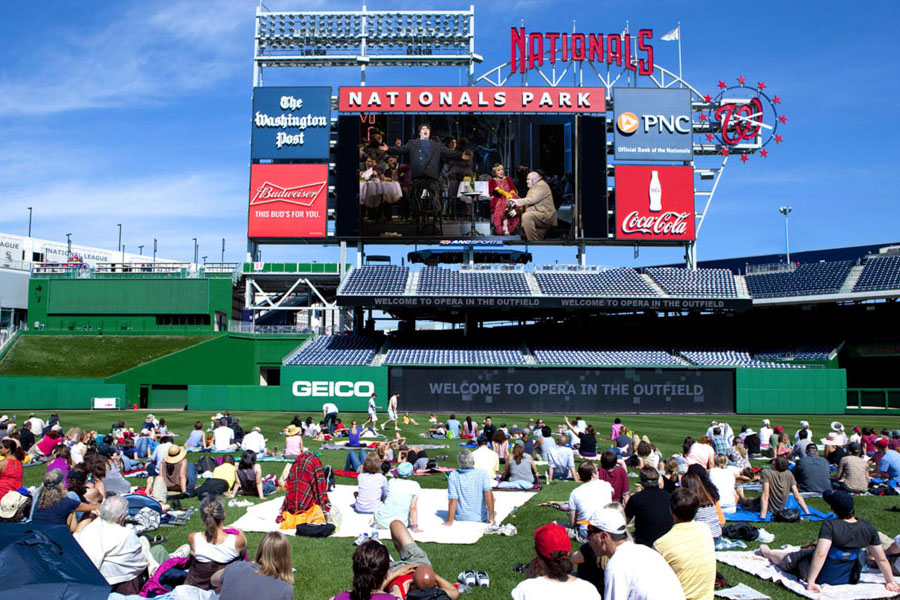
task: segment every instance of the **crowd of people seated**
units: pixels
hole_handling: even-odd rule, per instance
[[[473,449],[463,448],[447,478],[447,528],[459,521],[497,525],[494,493],[499,489],[529,489],[574,480],[561,522],[543,525],[534,532],[535,556],[522,570],[527,577],[511,591],[514,599],[547,598],[558,592],[569,598],[711,598],[716,574],[715,550],[722,541],[726,515],[749,510],[765,520],[787,508],[792,497],[802,513],[811,513],[805,498],[821,496],[837,518],[823,521],[814,546],[796,551],[774,550],[763,544],[758,553],[786,572],[800,577],[813,593],[824,584],[856,583],[863,552],[884,577],[887,591],[900,592],[888,555],[900,554],[900,535],[887,553],[875,527],[855,515],[853,495],[880,484],[900,483],[900,431],[849,430],[835,421],[826,436],[817,439],[804,420],[792,435],[764,418],[758,433],[745,424],[737,433],[728,423],[714,422],[697,439],[686,437],[681,451],[666,458],[646,436],[639,436],[616,418],[605,439],[583,417],[566,418],[555,428],[538,418],[522,427],[452,415],[443,424],[432,414],[430,427],[472,442]],[[359,472],[352,510],[369,517],[370,527],[390,530],[398,561],[377,540],[361,540],[353,555],[352,588],[335,599],[457,598],[462,588],[435,573],[426,553],[412,539],[419,531],[420,486],[413,474],[433,467],[434,461],[421,446],[409,445],[399,433],[370,447],[357,420],[345,427],[334,410],[330,425],[298,416],[284,429],[284,453],[269,448],[258,427],[245,434],[237,417],[217,413],[206,430],[198,420],[182,446],[162,421],[149,414],[136,433],[120,420],[106,433],[63,428],[58,414],[45,422],[32,414],[20,427],[4,416],[0,418],[0,520],[66,525],[115,593],[137,595],[166,561],[184,559],[183,583],[230,600],[252,597],[293,598],[290,545],[282,532],[267,533],[257,545],[254,563],[247,560],[251,547],[242,531],[225,527],[227,498],[240,494],[261,499],[278,490],[284,493],[278,517],[281,530],[313,533],[335,525],[339,517],[329,498],[330,468],[303,445],[303,438],[346,435],[349,447],[346,469]],[[137,468],[147,470],[146,496],[158,500],[162,512],[179,512],[184,499],[198,498],[204,530],[188,534],[188,543],[171,554],[131,526],[129,504],[132,487],[124,476]],[[273,452],[289,460],[279,478],[265,478],[257,460]],[[41,463],[41,485],[31,490],[22,487],[23,465]],[[220,460],[207,455],[192,463],[189,452],[223,451]],[[638,483],[633,490],[627,468],[636,470]]]

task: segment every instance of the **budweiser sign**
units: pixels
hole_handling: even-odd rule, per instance
[[[615,169],[616,188],[617,239],[672,241],[689,241],[695,239],[694,212],[693,172],[692,167],[617,165]]]
[[[326,236],[327,198],[328,165],[290,164],[253,164],[251,168],[251,177],[248,228],[248,237],[258,239],[291,238],[320,238]]]

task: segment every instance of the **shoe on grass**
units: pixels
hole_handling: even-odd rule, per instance
[[[479,570],[476,574],[476,581],[478,586],[482,588],[488,588],[490,584],[490,579],[487,573]]]
[[[477,578],[475,570],[467,570],[459,574],[458,579],[459,582],[471,588],[475,587],[477,584]]]

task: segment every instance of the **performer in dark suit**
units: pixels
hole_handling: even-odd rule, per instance
[[[413,191],[413,206],[421,206],[423,192],[428,189],[431,193],[434,206],[439,206],[441,194],[439,178],[442,167],[442,161],[461,158],[462,153],[457,151],[451,151],[438,142],[430,139],[431,135],[430,125],[424,124],[419,127],[418,133],[419,137],[400,146],[389,147],[385,145],[380,148],[391,155],[408,154],[411,171]]]

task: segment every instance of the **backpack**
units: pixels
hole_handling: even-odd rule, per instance
[[[759,535],[758,529],[748,524],[749,523],[737,523],[725,525],[722,529],[722,536],[731,539],[735,539],[747,541],[754,541],[758,539]]]
[[[217,462],[213,457],[209,456],[203,456],[196,462],[198,474],[203,473],[208,471],[211,472],[215,470],[219,466]]]

